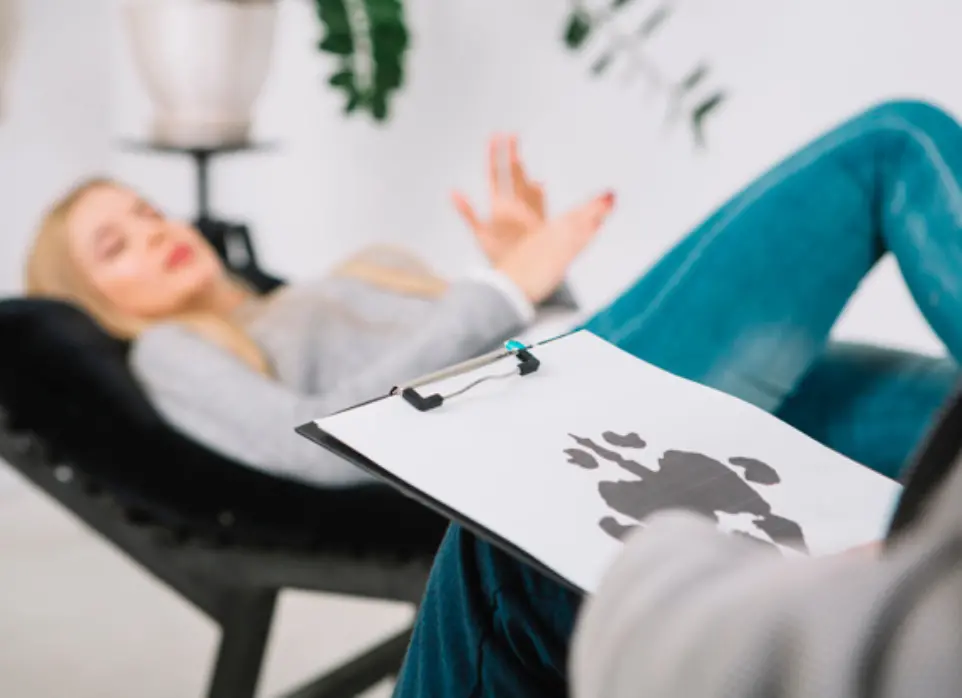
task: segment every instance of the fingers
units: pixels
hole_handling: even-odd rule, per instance
[[[471,229],[477,234],[482,228],[481,222],[472,206],[463,194],[459,192],[452,192],[452,200],[459,213]]]
[[[497,197],[512,194],[517,198],[529,201],[536,186],[528,178],[523,166],[518,150],[518,140],[516,135],[495,134],[489,141],[488,150],[488,167],[489,187],[492,200]]]
[[[496,134],[489,140],[488,151],[488,166],[490,199],[492,203],[498,199],[505,191],[505,184],[501,165],[503,149],[503,139],[500,134]]]
[[[507,145],[509,168],[512,189],[516,197],[522,200],[542,218],[544,215],[544,197],[543,186],[539,183],[530,180],[524,168],[518,149],[518,138],[512,134],[509,138]]]
[[[614,191],[608,191],[600,196],[594,203],[592,209],[593,220],[596,220],[599,225],[608,215],[613,210],[616,198]]]
[[[614,194],[608,193],[597,197],[575,208],[547,225],[541,224],[534,234],[523,236],[498,263],[497,268],[515,282],[529,300],[535,303],[541,302],[561,283],[571,264],[592,240],[604,219],[613,208]]]
[[[615,194],[610,191],[596,197],[572,211],[572,220],[582,223],[599,225],[607,216],[613,208],[615,200]]]
[[[501,210],[502,214],[508,216],[513,220],[530,231],[540,227],[544,224],[541,216],[530,206],[525,201],[518,199],[513,199],[502,203]]]
[[[515,196],[522,199],[527,200],[529,192],[529,184],[526,177],[522,163],[518,154],[517,137],[513,135],[507,139],[507,151],[511,183]]]
[[[539,217],[543,219],[545,215],[545,200],[543,186],[539,183],[535,183],[529,186],[528,194],[526,198],[526,203]]]
[[[569,211],[560,222],[562,230],[574,241],[587,241],[598,231],[604,221],[613,209],[615,197],[613,192],[607,192]]]

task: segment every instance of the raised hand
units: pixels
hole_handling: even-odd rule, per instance
[[[494,265],[500,263],[515,245],[526,236],[541,227],[545,221],[545,207],[543,187],[528,178],[518,153],[517,138],[513,136],[495,136],[489,141],[488,154],[488,167],[491,211],[489,219],[482,219],[464,194],[456,191],[451,195],[455,206],[474,234],[487,258]]]
[[[609,192],[576,207],[560,217],[544,224],[527,234],[510,248],[496,265],[499,270],[513,280],[531,302],[537,305],[549,297],[564,279],[571,264],[594,238],[614,206],[614,195]]]

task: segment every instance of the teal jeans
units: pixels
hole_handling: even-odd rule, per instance
[[[735,395],[773,413],[828,446],[888,476],[897,476],[960,377],[956,362],[962,355],[962,128],[944,112],[921,102],[891,102],[875,107],[843,123],[783,161],[731,199],[685,238],[611,305],[589,321],[585,327],[636,356],[677,374]],[[560,697],[566,694],[566,655],[579,597],[457,526],[452,526],[439,550],[395,693],[398,698]],[[863,278],[884,254],[893,254],[917,305],[954,358],[938,359],[874,347],[829,342],[829,331]]]

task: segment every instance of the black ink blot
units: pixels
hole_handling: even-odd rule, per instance
[[[640,449],[645,448],[647,444],[637,433],[629,433],[624,435],[620,435],[614,432],[607,431],[602,434],[602,438],[608,443],[616,447]]]
[[[586,469],[597,469],[599,466],[598,461],[588,453],[579,449],[566,449],[564,452],[569,458],[568,462],[579,466]]]
[[[743,468],[747,480],[758,484],[773,485],[780,482],[780,478],[777,473],[772,467],[765,463],[756,459],[743,457],[734,457],[729,459],[729,463],[734,466]]]
[[[598,484],[599,493],[612,510],[640,522],[659,510],[672,509],[690,510],[718,522],[717,512],[754,515],[756,527],[777,543],[803,550],[808,550],[800,524],[773,513],[769,503],[745,481],[771,486],[780,482],[779,474],[769,465],[754,458],[732,457],[728,463],[744,472],[744,478],[723,463],[701,453],[675,450],[666,450],[659,460],[659,470],[653,470],[589,439],[571,434],[571,438],[582,448],[565,450],[570,462],[592,470],[600,465],[594,456],[616,464],[635,478],[628,480],[603,481]],[[605,432],[601,439],[612,445],[627,448],[644,448],[645,442],[636,434],[620,436],[612,432]],[[601,519],[599,525],[606,533],[619,540],[636,526],[624,526],[609,516]]]
[[[600,528],[617,540],[624,540],[626,536],[639,527],[636,525],[624,525],[618,522],[614,517],[606,516],[599,521]]]

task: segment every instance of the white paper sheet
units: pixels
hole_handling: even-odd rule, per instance
[[[677,377],[641,361],[584,330],[536,349],[542,367],[534,374],[485,383],[430,412],[420,413],[398,396],[316,421],[316,425],[396,476],[514,544],[590,594],[622,545],[616,536],[621,526],[634,525],[653,508],[691,507],[717,519],[720,529],[747,534],[790,555],[800,548],[816,556],[883,537],[900,491],[899,485],[825,447],[772,416],[736,398]],[[452,392],[478,377],[507,371],[517,360],[511,359],[426,388],[422,392]]]

